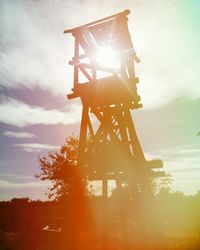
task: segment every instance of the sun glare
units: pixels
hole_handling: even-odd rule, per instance
[[[117,61],[117,55],[116,53],[112,48],[108,47],[99,47],[97,50],[97,51],[94,58],[97,63],[101,65],[103,65],[109,67],[116,68],[118,66],[117,63],[118,59]]]

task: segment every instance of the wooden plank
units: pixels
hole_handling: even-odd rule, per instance
[[[155,160],[147,161],[146,163],[147,167],[151,168],[155,168],[153,169],[158,168],[163,168],[163,161],[159,159],[157,159]]]
[[[94,80],[92,78],[83,66],[79,66],[80,69],[85,76],[85,77],[90,81]]]
[[[78,73],[78,65],[75,65],[74,68],[74,87],[75,89],[77,85],[79,80],[78,75],[79,71]],[[76,59],[79,54],[79,42],[77,38],[75,38],[75,45],[74,52],[74,56]]]
[[[69,65],[77,66],[81,66],[89,69],[94,69],[100,71],[104,71],[110,73],[117,74],[117,73],[119,74],[121,72],[120,69],[116,69],[109,67],[104,66],[96,64],[92,64],[84,63],[73,61],[69,61]]]
[[[130,138],[133,150],[135,159],[140,163],[143,162],[145,162],[145,157],[141,146],[137,135],[133,121],[131,115],[130,110],[126,110],[124,116],[126,121],[130,136],[129,136]]]
[[[72,29],[70,29],[64,30],[64,33],[72,33],[78,29],[85,27],[92,26],[99,23],[104,22],[110,19],[113,19],[120,15],[124,15],[126,16],[130,14],[130,10],[128,9],[127,9],[122,12],[120,12],[118,13],[104,18],[91,22],[84,25],[79,26]]]
[[[83,104],[82,115],[80,131],[79,145],[78,156],[78,163],[76,164],[81,165],[83,163],[84,159],[84,154],[86,145],[87,133],[88,116],[88,110],[89,110],[88,106],[84,105]]]
[[[167,174],[163,171],[152,171],[151,176],[152,177],[167,177]]]

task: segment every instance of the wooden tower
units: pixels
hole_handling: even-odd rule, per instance
[[[128,21],[129,9],[125,11],[69,30],[65,30],[64,33],[71,33],[75,39],[74,55],[69,64],[74,66],[74,84],[71,92],[68,96],[69,99],[80,98],[82,103],[82,115],[80,131],[78,160],[77,165],[83,169],[84,175],[90,180],[101,180],[104,200],[108,198],[108,180],[115,180],[117,188],[120,189],[123,182],[128,182],[133,194],[138,193],[144,197],[149,188],[149,181],[152,176],[163,176],[164,172],[153,169],[162,167],[162,161],[158,160],[146,161],[144,154],[137,135],[131,114],[131,110],[141,108],[140,97],[137,92],[137,85],[139,81],[135,74],[134,64],[140,62],[134,49],[128,27]],[[111,62],[104,57],[103,52],[109,57],[113,57]],[[99,60],[98,53],[102,56],[103,60]],[[112,48],[112,54],[109,52]]]

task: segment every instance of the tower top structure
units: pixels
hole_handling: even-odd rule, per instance
[[[66,33],[71,33],[75,39],[75,49],[74,56],[69,64],[74,66],[74,85],[72,91],[68,96],[69,99],[80,97],[86,103],[91,106],[99,107],[113,105],[120,103],[127,105],[132,109],[141,107],[140,98],[138,94],[136,84],[140,81],[135,75],[134,62],[139,62],[139,59],[136,54],[128,28],[128,15],[130,14],[130,10],[124,10],[124,11],[90,23],[71,29],[63,31]]]

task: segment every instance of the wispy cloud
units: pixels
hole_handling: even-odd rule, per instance
[[[2,98],[0,108],[0,122],[18,127],[22,127],[39,124],[48,125],[62,124],[66,124],[66,125],[75,123],[79,121],[80,113],[80,109],[76,108],[65,113],[54,109],[48,110],[42,107],[28,105],[22,102],[12,98]]]
[[[60,148],[59,146],[51,145],[47,144],[33,143],[24,143],[22,144],[14,144],[14,148],[15,147],[21,148],[23,151],[30,152],[39,152],[43,150],[56,150]]]
[[[185,170],[187,169],[193,171],[191,170],[199,169],[200,171],[200,164],[199,166],[200,160],[200,154],[199,156],[200,151],[199,146],[200,148],[200,143],[191,143],[193,144],[188,144],[174,147],[161,150],[154,152],[152,152],[145,154],[149,159],[154,158],[160,158],[164,160],[166,168],[173,171]]]
[[[0,191],[1,189],[0,196],[0,200],[9,200],[15,197],[15,198],[28,197],[32,199],[40,199],[44,200],[47,199],[45,193],[48,192],[48,188],[50,187],[50,183],[48,181],[42,182],[44,181],[35,181],[17,182],[12,181],[8,180],[0,179]]]
[[[4,180],[0,180],[0,188],[28,188],[43,187],[48,185],[48,182],[36,181],[29,182],[19,183],[15,183],[8,181]]]
[[[35,134],[24,132],[18,132],[10,131],[6,131],[2,133],[4,134],[3,135],[7,136],[8,137],[19,139],[24,138],[29,138],[31,139],[37,136],[33,135]]]
[[[177,153],[180,154],[189,154],[196,153],[200,153],[200,149],[194,149],[188,148],[190,149],[183,149],[178,151]]]
[[[3,178],[1,177],[8,179],[23,180],[36,179],[34,178],[36,177],[23,175],[10,173],[8,174],[4,174],[0,173],[0,178]]]
[[[49,5],[43,4],[42,1],[33,3],[25,1],[19,1],[15,2],[11,1],[1,1],[0,5],[1,40],[1,49],[0,56],[1,64],[0,75],[1,81],[0,85],[9,88],[19,88],[20,86],[24,86],[28,88],[32,88],[35,86],[39,86],[43,89],[51,91],[52,93],[62,95],[66,89],[66,79],[65,72],[66,60],[63,51],[67,51],[64,39],[64,36],[62,32],[63,28],[60,27],[59,22],[56,21],[57,29],[54,29],[55,24],[55,20],[48,17]]]
[[[51,1],[35,1],[34,4],[30,1],[0,1],[1,44],[0,61],[1,59],[0,80],[0,85],[6,88],[17,88],[24,86],[31,88],[38,86],[43,89],[50,91],[54,94],[61,95],[66,92],[66,88],[70,89],[72,85],[72,70],[67,65],[67,60],[70,60],[73,48],[72,38],[63,35],[63,29],[69,28],[121,11],[126,8],[130,8],[132,13],[129,17],[129,23],[131,35],[134,36],[134,42],[136,49],[142,60],[141,64],[137,66],[137,71],[142,80],[139,89],[145,107],[152,106],[159,106],[185,93],[194,97],[198,97],[200,92],[199,83],[199,43],[200,37],[197,29],[199,21],[198,13],[191,12],[195,7],[196,2],[194,1],[189,4],[187,9],[181,0],[175,1],[134,1],[130,0],[124,1],[106,1],[96,0],[95,2],[90,0],[82,1],[63,1],[59,0]],[[134,30],[132,25],[134,20]],[[67,80],[70,84],[65,84]],[[190,67],[187,66],[190,61]],[[84,13],[82,10],[84,6]]]
[[[165,149],[158,150],[155,152],[151,152],[147,153],[147,155],[152,156],[163,155],[167,156],[169,155],[171,156],[184,153],[196,153],[196,152],[198,153],[200,149],[200,143],[193,143],[189,144],[186,144],[172,147],[168,148],[163,148]]]
[[[198,143],[193,143],[191,144],[183,145],[175,147],[164,149],[156,152],[152,152],[145,155],[150,159],[153,158],[159,158],[163,160],[164,164],[164,169],[166,172],[171,174],[173,179],[173,183],[172,188],[175,190],[181,190],[186,193],[189,194],[193,193],[200,189],[200,181],[199,183],[200,175],[200,152],[199,148],[200,144]]]

